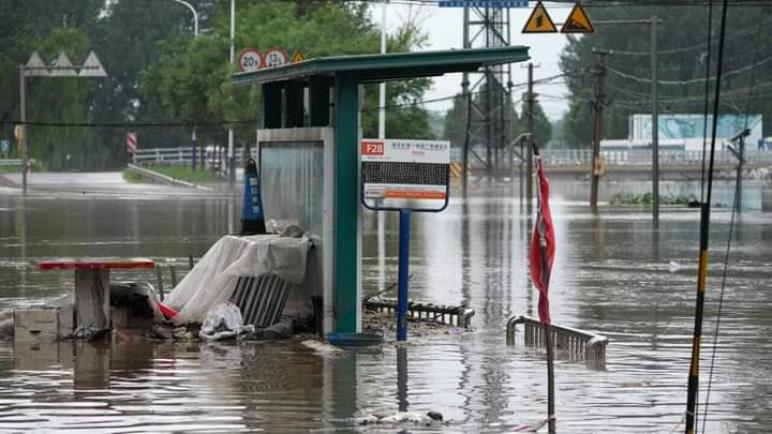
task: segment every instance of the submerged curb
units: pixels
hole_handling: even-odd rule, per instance
[[[133,164],[128,164],[127,169],[131,172],[159,183],[199,189],[208,191],[213,189],[208,187],[171,177],[152,170],[140,167]]]

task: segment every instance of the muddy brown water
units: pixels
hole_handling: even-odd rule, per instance
[[[432,427],[406,427],[412,432],[511,432],[514,426],[542,420],[546,403],[544,353],[520,345],[506,347],[504,326],[509,315],[535,313],[537,296],[528,283],[526,247],[530,218],[505,191],[452,202],[445,213],[413,216],[410,296],[423,301],[470,305],[476,312],[473,332],[432,334],[413,338],[401,357],[407,376],[397,374],[398,352],[393,346],[352,351],[340,358],[323,357],[293,342],[264,344],[153,344],[137,339],[119,339],[112,345],[64,342],[52,345],[16,345],[0,342],[0,431],[30,430],[99,432],[180,431],[236,432],[241,431],[291,432],[324,431],[395,432],[395,427],[359,427],[356,419],[374,411],[440,411],[448,423]],[[598,218],[589,213],[585,204],[556,197],[553,203],[558,245],[552,284],[552,315],[555,322],[602,333],[610,338],[605,370],[589,369],[585,364],[559,357],[556,365],[558,428],[563,433],[678,432],[684,410],[697,264],[698,214],[692,209],[665,209],[657,232],[652,230],[647,209],[603,207]],[[238,202],[219,197],[46,195],[23,199],[10,193],[0,196],[0,308],[53,298],[70,290],[73,281],[70,273],[36,271],[36,260],[54,256],[146,256],[185,268],[188,254],[199,256],[221,235],[238,229]],[[732,250],[706,426],[710,432],[769,432],[772,380],[770,281],[772,273],[772,215],[749,211],[740,217]],[[367,293],[396,279],[398,215],[386,216],[385,256],[379,258],[376,218],[366,216],[363,273]],[[703,350],[703,386],[707,385],[720,272],[731,214],[717,210],[713,220],[711,264]],[[112,279],[155,280],[152,272],[116,273]]]

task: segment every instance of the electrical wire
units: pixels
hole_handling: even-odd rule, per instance
[[[744,143],[741,142],[739,153],[738,170],[735,190],[729,226],[729,230],[723,267],[721,285],[713,341],[713,345],[710,362],[710,366],[704,407],[702,432],[705,433],[706,429],[705,425],[706,423],[715,364],[718,337],[720,329],[722,311],[725,293],[728,267],[730,255],[736,213],[742,193],[739,188],[742,175],[740,169],[742,165],[743,151]],[[764,7],[764,15],[760,16],[759,22],[756,35],[756,48],[757,54],[760,48],[761,33],[763,22],[762,18],[767,15],[768,9]],[[746,112],[748,111],[751,101],[751,97],[756,78],[755,69],[751,79],[751,84],[748,94],[748,98],[746,102]],[[747,113],[744,120],[743,133],[748,127],[749,119]],[[744,136],[739,139],[744,142]]]

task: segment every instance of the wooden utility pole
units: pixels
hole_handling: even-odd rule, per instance
[[[533,133],[534,124],[533,115],[534,96],[533,91],[533,64],[529,62],[528,65],[528,91],[526,97],[525,105],[526,127],[528,135],[526,149],[526,164],[527,168],[526,177],[526,204],[530,208],[533,195],[533,146],[534,142]]]
[[[659,196],[659,131],[658,124],[659,108],[658,85],[658,59],[657,30],[658,18],[655,16],[651,16],[651,57],[652,79],[652,214],[653,226],[657,229],[659,222],[659,209],[660,205]]]
[[[606,102],[605,87],[606,71],[608,63],[608,52],[598,51],[594,51],[598,55],[597,62],[594,69],[593,94],[592,106],[593,110],[593,137],[592,142],[593,148],[591,170],[591,183],[590,206],[593,213],[597,212],[598,189],[601,162],[600,149],[600,142],[602,137],[603,125],[603,112]]]

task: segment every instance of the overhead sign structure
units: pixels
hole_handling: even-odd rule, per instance
[[[251,72],[256,71],[262,67],[262,56],[256,49],[252,48],[246,48],[240,52],[238,57],[239,65],[239,70],[242,72]]]
[[[522,33],[557,33],[557,28],[540,0],[533,10],[522,31]]]
[[[586,12],[579,2],[576,2],[571,12],[562,27],[561,33],[594,33],[594,28]]]
[[[285,50],[279,47],[275,47],[268,50],[263,54],[263,67],[268,68],[276,67],[285,65],[289,63],[289,59],[287,54]]]
[[[528,0],[440,0],[438,5],[441,7],[476,7],[499,8],[523,8],[528,7]]]
[[[375,210],[394,210],[409,209],[419,211],[441,211],[447,206],[449,187],[450,141],[364,139],[361,143],[362,200],[365,207]]]

